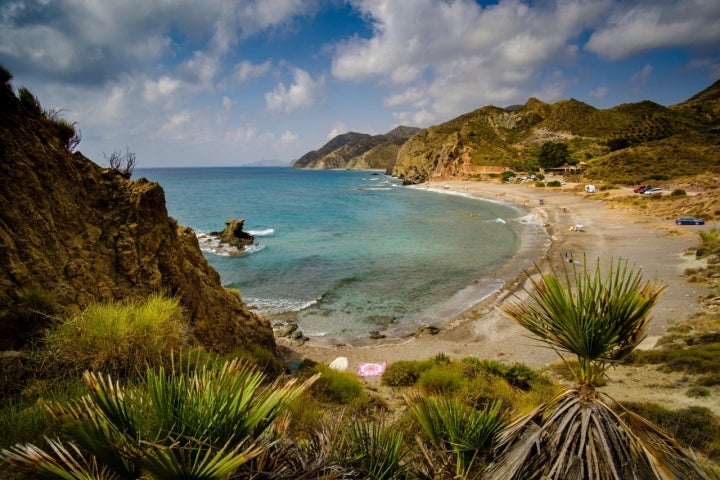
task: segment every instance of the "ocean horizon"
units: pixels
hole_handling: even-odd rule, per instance
[[[401,186],[401,181],[378,171],[300,170],[287,167],[198,167],[194,168],[137,168],[134,176],[158,182],[164,190],[169,215],[195,231],[207,262],[219,272],[224,287],[239,289],[243,301],[272,321],[295,321],[306,336],[330,340],[367,338],[374,330],[390,337],[411,333],[420,325],[435,324],[460,312],[502,288],[515,275],[532,264],[532,248],[527,241],[531,217],[516,206],[445,191]],[[255,242],[243,255],[232,255],[208,233],[224,229],[226,219],[244,219],[244,230],[255,237]]]

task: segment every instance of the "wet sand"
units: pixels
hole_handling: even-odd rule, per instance
[[[312,339],[303,345],[297,345],[289,339],[279,338],[278,344],[292,360],[306,357],[319,362],[328,363],[338,357],[348,357],[348,371],[355,371],[361,361],[375,363],[425,359],[443,353],[456,359],[470,356],[512,363],[519,361],[537,369],[558,359],[556,354],[528,336],[526,331],[502,315],[497,307],[504,302],[522,301],[527,276],[524,272],[535,262],[546,267],[550,264],[562,269],[566,254],[579,262],[587,262],[593,269],[598,259],[604,267],[612,260],[622,258],[642,269],[644,278],[656,280],[666,285],[667,290],[654,309],[648,340],[649,345],[673,323],[699,310],[697,299],[702,292],[684,280],[683,273],[694,257],[683,254],[687,249],[697,244],[697,230],[703,227],[676,226],[672,220],[657,218],[628,210],[615,208],[590,194],[578,192],[576,186],[566,185],[561,189],[537,188],[527,185],[509,185],[497,183],[453,180],[425,184],[418,187],[452,191],[497,201],[509,202],[527,210],[539,227],[530,226],[526,231],[524,246],[516,257],[494,273],[505,281],[503,289],[486,298],[478,298],[476,303],[458,315],[444,317],[441,311],[434,325],[440,327],[437,335],[423,330],[402,338],[384,339],[368,343],[334,345]],[[574,231],[573,225],[583,225],[579,231]],[[542,232],[533,230],[542,227]]]

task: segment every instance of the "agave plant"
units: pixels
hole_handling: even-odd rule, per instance
[[[282,385],[263,386],[263,374],[234,359],[218,367],[208,363],[195,368],[174,368],[170,371],[148,369],[138,385],[124,387],[110,378],[87,372],[82,377],[90,392],[79,400],[66,404],[52,404],[48,407],[52,415],[62,422],[64,431],[74,442],[65,446],[59,440],[49,441],[50,453],[31,445],[17,445],[0,453],[3,459],[19,467],[34,470],[46,478],[57,479],[100,478],[147,479],[225,479],[269,445],[263,438],[264,432],[292,401],[317,378],[312,378],[298,386],[292,381]]]
[[[423,429],[431,448],[420,444],[426,471],[425,478],[459,478],[464,479],[481,478],[484,465],[491,453],[494,439],[506,424],[500,412],[500,402],[498,401],[486,406],[484,410],[478,410],[462,404],[456,400],[440,399],[417,395],[407,397],[407,401],[415,418]]]
[[[557,351],[563,360],[578,359],[574,369],[577,385],[564,391],[547,403],[509,425],[499,437],[497,456],[487,472],[486,478],[493,480],[585,479],[590,480],[703,479],[707,478],[694,460],[680,448],[675,441],[649,422],[628,411],[596,388],[610,366],[626,358],[643,339],[650,320],[649,312],[665,289],[661,284],[643,281],[641,273],[625,261],[611,262],[609,274],[603,278],[598,260],[593,273],[574,265],[571,272],[566,265],[562,279],[554,270],[531,278],[532,288],[527,291],[530,300],[502,306],[504,313]],[[623,413],[616,415],[613,405]]]

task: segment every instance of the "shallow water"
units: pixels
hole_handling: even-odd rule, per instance
[[[370,172],[297,170],[289,168],[185,168],[181,169],[137,169],[135,175],[158,181],[165,190],[169,214],[181,223],[195,229],[208,262],[219,271],[224,285],[239,288],[243,299],[260,312],[275,318],[296,320],[306,335],[331,338],[366,337],[369,331],[378,330],[393,336],[420,323],[431,323],[468,306],[501,287],[507,279],[496,276],[498,268],[517,255],[523,236],[528,237],[529,218],[516,208],[505,204],[399,186],[399,181],[383,174]],[[231,256],[205,234],[223,229],[226,218],[245,218],[244,230],[256,236],[256,243],[245,255]]]

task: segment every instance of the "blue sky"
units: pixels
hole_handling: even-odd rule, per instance
[[[61,109],[66,119],[76,122],[84,136],[78,150],[101,165],[106,154],[127,149],[136,153],[139,167],[244,165],[267,163],[285,165],[344,132],[384,133],[399,125],[426,127],[486,105],[506,106],[523,103],[532,96],[548,103],[573,97],[599,108],[649,99],[666,106],[683,101],[720,79],[720,0],[655,0],[651,1],[555,0],[478,2],[467,0],[29,0],[0,0],[0,63],[14,73],[14,87],[27,86],[46,108]]]

